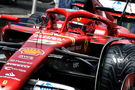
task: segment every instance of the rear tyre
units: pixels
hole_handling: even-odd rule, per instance
[[[125,77],[130,73],[131,73],[135,72],[135,45],[124,45],[120,44],[122,45],[116,45],[110,46],[108,50],[107,49],[106,54],[102,61],[99,69],[99,73],[97,78],[97,82],[98,81],[96,86],[96,90],[120,90],[122,83]]]

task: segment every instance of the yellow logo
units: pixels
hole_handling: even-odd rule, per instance
[[[36,55],[40,55],[44,54],[44,51],[40,49],[34,48],[22,48],[21,51],[23,54]]]
[[[2,82],[2,85],[6,85],[8,82],[9,81],[5,80]]]
[[[88,48],[88,43],[89,43],[88,39],[85,39],[84,46],[84,52],[86,52]]]
[[[76,19],[78,20],[76,21],[81,21],[82,18],[80,17]]]

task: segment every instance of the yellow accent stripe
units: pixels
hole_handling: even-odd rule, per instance
[[[85,39],[84,46],[84,52],[86,52],[88,48],[88,41],[89,43],[88,39]]]

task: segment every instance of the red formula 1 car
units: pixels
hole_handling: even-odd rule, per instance
[[[135,35],[130,32],[130,31],[123,27],[119,26],[108,19],[98,15],[82,10],[77,10],[57,8],[53,8],[46,11],[47,15],[42,17],[43,21],[38,28],[26,27],[30,25],[19,25],[8,23],[9,24],[2,29],[2,40],[0,43],[0,48],[2,52],[6,56],[7,60],[1,60],[0,63],[1,68],[0,71],[0,90],[120,90],[123,82],[126,76],[131,73],[135,72]],[[18,22],[20,18],[7,18]],[[49,20],[47,22],[46,19],[48,16]],[[8,17],[3,17],[4,19]]]

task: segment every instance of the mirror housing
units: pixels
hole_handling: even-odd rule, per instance
[[[19,17],[9,15],[3,14],[4,15],[0,15],[0,19],[6,21],[16,22],[20,22],[21,20],[21,18]]]

